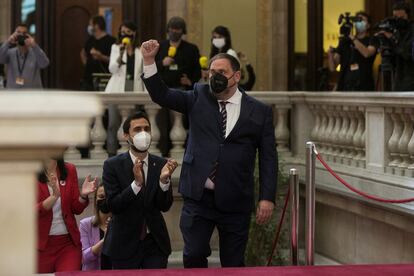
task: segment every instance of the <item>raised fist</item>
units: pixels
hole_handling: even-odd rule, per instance
[[[150,65],[154,63],[155,61],[155,57],[158,52],[159,48],[159,45],[158,41],[154,40],[150,40],[145,42],[144,42],[141,47],[141,52],[143,56],[145,65]]]

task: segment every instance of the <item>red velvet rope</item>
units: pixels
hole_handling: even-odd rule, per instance
[[[281,217],[278,227],[277,231],[273,244],[273,246],[270,257],[269,258],[267,264],[267,266],[270,266],[271,264],[274,253],[275,250],[277,245],[280,234],[286,211],[289,200],[290,190],[290,186],[289,184],[287,192],[284,206]]]
[[[380,197],[368,194],[357,189],[353,187],[349,184],[332,170],[329,166],[322,158],[319,153],[316,153],[316,156],[318,159],[327,170],[339,181],[349,189],[354,192],[362,196],[363,197],[376,201],[386,203],[399,203],[397,204],[412,202],[414,201],[414,198],[400,199],[402,200],[388,199],[380,198]]]

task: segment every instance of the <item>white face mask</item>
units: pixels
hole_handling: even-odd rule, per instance
[[[133,144],[135,147],[137,149],[142,152],[144,152],[148,150],[150,146],[151,142],[151,136],[148,132],[144,131],[142,131],[138,133],[133,137]]]
[[[87,27],[87,31],[90,36],[93,36],[94,34],[94,30],[93,26],[89,25]]]
[[[213,38],[212,43],[216,48],[220,49],[224,47],[226,43],[225,40],[225,38]]]

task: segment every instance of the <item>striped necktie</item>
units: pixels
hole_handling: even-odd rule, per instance
[[[227,114],[226,105],[229,103],[225,101],[219,102],[220,104],[221,110],[220,110],[222,122],[222,126],[221,127],[224,140],[226,138],[226,134],[227,118]]]
[[[220,123],[222,123],[220,128],[224,139],[226,138],[226,132],[227,120],[227,116],[226,105],[229,103],[225,101],[221,101],[223,102],[219,102],[220,106],[220,111],[222,122]],[[214,183],[216,176],[217,171],[218,163],[216,162],[209,176],[210,180]]]

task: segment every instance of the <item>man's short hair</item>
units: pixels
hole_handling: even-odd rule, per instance
[[[128,117],[125,121],[123,125],[123,130],[124,134],[129,134],[129,130],[131,125],[131,121],[143,118],[149,123],[149,124],[151,128],[151,124],[148,116],[145,112],[141,111],[139,111],[129,116]]]
[[[361,16],[366,17],[369,24],[371,24],[371,18],[369,14],[367,12],[363,11],[360,11],[356,13],[357,18],[359,16]]]
[[[186,23],[184,19],[180,17],[176,16],[170,19],[167,24],[167,32],[169,28],[174,29],[178,29],[183,31],[183,34],[187,34]]]
[[[402,1],[395,3],[392,8],[393,11],[402,10],[404,10],[409,17],[410,17],[411,13],[411,7],[409,3]]]
[[[19,23],[16,25],[16,29],[19,27],[23,27],[27,29],[28,30],[29,30],[29,26],[27,24],[23,23]]]
[[[105,20],[103,16],[97,15],[92,18],[92,24],[94,25],[98,25],[98,26],[101,31],[105,31],[106,29],[106,24]]]
[[[212,63],[216,60],[223,59],[225,59],[229,61],[234,72],[242,70],[241,69],[241,67],[239,61],[233,56],[229,54],[225,53],[219,53],[210,59],[209,66],[210,69]]]

